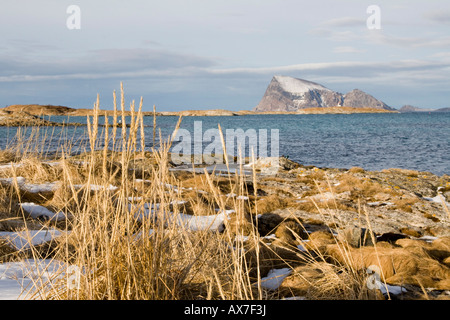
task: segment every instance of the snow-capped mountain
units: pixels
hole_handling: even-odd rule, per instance
[[[356,89],[344,95],[329,89],[317,83],[301,79],[294,78],[286,76],[274,76],[259,104],[252,111],[294,111],[301,109],[315,107],[330,107],[343,106],[359,108],[374,108],[390,110],[394,110],[381,101],[366,93],[360,90]]]

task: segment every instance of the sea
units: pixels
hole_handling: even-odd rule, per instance
[[[244,144],[242,151],[243,156],[251,156],[250,147],[257,144],[256,156],[261,149],[268,156],[284,156],[303,165],[330,168],[350,168],[356,166],[372,171],[393,168],[401,168],[429,172],[438,175],[450,174],[450,113],[425,112],[417,113],[337,114],[263,115],[182,117],[180,129],[172,144],[172,150],[195,153],[211,149],[212,144],[223,145],[217,134],[220,125],[224,140],[228,142],[227,137],[243,135],[248,137],[240,142]],[[0,148],[4,149],[13,145],[21,138],[21,144],[32,150],[45,153],[61,151],[76,153],[83,152],[90,148],[86,126],[72,127],[43,127],[37,132],[31,128],[19,130],[13,127],[0,127]],[[161,141],[167,141],[171,138],[179,118],[175,116],[156,116],[156,127],[154,131],[152,116],[145,116],[144,121],[145,149],[150,150],[159,146]],[[87,123],[87,117],[73,117],[51,116],[50,121],[63,122]],[[233,150],[228,149],[226,154],[238,155],[237,145],[242,145],[236,140]],[[104,127],[99,127],[99,137],[104,131]],[[103,124],[105,120],[102,116],[98,123]],[[120,128],[117,133],[117,137],[121,136]],[[109,128],[109,138],[113,134]],[[127,117],[126,122],[132,121]],[[108,123],[112,123],[111,116]]]

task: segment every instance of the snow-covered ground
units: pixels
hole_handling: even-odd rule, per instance
[[[291,274],[292,270],[293,269],[287,268],[282,268],[280,269],[274,269],[270,270],[266,277],[262,278],[261,279],[261,285],[262,287],[270,290],[277,290],[285,278]]]
[[[53,192],[57,190],[60,185],[60,181],[42,183],[40,184],[32,184],[26,183],[26,178],[22,177],[17,177],[15,178],[0,178],[0,183],[8,185],[13,185],[17,182],[19,188],[30,193],[38,193]],[[110,185],[105,188],[104,186],[92,184],[88,185],[78,184],[73,186],[77,190],[84,188],[87,188],[92,191],[98,191],[102,190],[113,191],[117,191],[118,187]]]
[[[5,231],[0,231],[0,237],[4,239],[12,246],[18,250],[24,250],[30,248],[30,246],[34,246],[50,241],[64,233],[60,231],[55,229],[51,229],[49,230],[28,230],[15,232]]]
[[[55,213],[44,207],[36,204],[34,203],[23,203],[19,206],[27,213],[33,218],[36,219],[55,221],[61,221],[66,219],[67,218],[65,213],[61,212],[59,212]]]
[[[450,208],[450,203],[449,203],[445,201],[445,197],[439,194],[437,196],[433,197],[423,197],[423,199],[427,200],[427,201],[439,203],[445,205]]]
[[[164,210],[160,210],[160,204],[153,204],[149,203],[139,204],[133,204],[129,203],[129,211],[134,214],[135,218],[139,220],[146,218],[155,218],[168,224],[174,224],[180,227],[184,227],[189,230],[194,231],[205,230],[216,231],[220,232],[224,230],[224,221],[229,218],[229,215],[236,211],[232,210],[226,210],[215,215],[197,216],[182,213],[174,214],[171,212],[164,212]],[[181,201],[176,204],[182,204],[185,203]]]
[[[37,298],[38,299],[43,297],[32,295],[35,290],[36,286],[49,283],[58,277],[64,274],[66,268],[63,263],[53,260],[36,260],[31,259],[18,262],[11,262],[0,264],[0,300],[12,300]]]

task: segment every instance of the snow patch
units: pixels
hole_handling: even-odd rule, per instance
[[[87,186],[88,185],[84,185],[78,184],[80,185],[74,185],[74,188],[78,190],[84,188],[88,187],[90,191],[99,191],[103,190],[110,191],[115,191],[119,188],[110,184],[111,185],[105,186],[107,187],[100,185],[96,185],[92,184]]]
[[[288,268],[283,268],[279,269],[273,269],[269,271],[266,277],[262,278],[261,279],[261,286],[265,288],[270,290],[274,290],[278,289],[281,284],[286,277],[292,272],[292,269]]]
[[[297,245],[297,247],[300,251],[304,252],[308,252],[308,251],[302,244],[298,244],[300,245]],[[302,240],[302,243],[306,243],[310,240]]]
[[[54,229],[48,230],[30,230],[15,232],[10,232],[4,231],[0,232],[0,237],[4,238],[9,244],[13,246],[18,250],[24,250],[30,248],[30,246],[34,246],[50,241],[55,238],[62,234],[62,232]]]
[[[45,220],[56,221],[61,221],[66,219],[66,217],[65,213],[61,212],[55,213],[44,207],[36,204],[34,203],[22,203],[20,205],[24,211],[28,213],[32,218],[36,219],[40,218]]]
[[[15,178],[2,178],[0,179],[0,183],[8,185],[13,185],[15,182],[16,181],[19,186],[21,186],[25,184],[26,180],[24,177],[17,177]]]
[[[295,94],[302,94],[307,92],[311,90],[316,90],[331,91],[331,90],[317,83],[285,76],[276,76],[274,77],[280,85],[284,91]]]
[[[229,215],[236,211],[231,210],[220,211],[217,215],[197,216],[186,214],[169,212],[164,210],[160,210],[160,204],[145,203],[141,205],[129,204],[129,211],[132,212],[137,220],[141,220],[145,218],[155,218],[163,222],[168,225],[174,224],[179,227],[184,227],[191,231],[207,230],[223,232],[224,228],[224,223],[225,219],[229,219]]]
[[[0,264],[0,300],[18,300],[27,299],[27,296],[32,293],[34,287],[34,283],[50,283],[55,279],[63,274],[61,270],[66,269],[64,263],[54,260],[28,259],[20,262],[11,262]]]
[[[428,201],[437,203],[444,204],[448,207],[450,206],[450,203],[446,202],[444,196],[438,194],[437,196],[430,198],[432,197],[423,197],[423,199]]]
[[[59,182],[50,182],[52,183],[34,184],[24,184],[23,187],[24,190],[30,193],[44,193],[56,191],[59,185]]]
[[[9,169],[14,168],[18,168],[23,166],[25,164],[21,163],[12,163],[12,162],[7,164],[1,165],[0,166],[0,170]]]
[[[383,294],[387,294],[388,291],[390,293],[388,294],[398,295],[407,291],[404,287],[389,285],[390,284],[385,284],[380,281],[376,280],[376,284],[378,288]],[[387,286],[387,291],[386,289]]]
[[[431,242],[437,239],[438,239],[438,237],[432,236],[423,236],[417,239],[425,241],[427,242]]]
[[[15,178],[4,178],[0,179],[0,183],[8,185],[14,185],[17,181],[17,185],[23,190],[30,193],[41,193],[52,192],[56,190],[59,186],[60,182],[56,181],[57,182],[48,182],[40,184],[27,184],[26,182],[26,178],[22,177],[17,177]]]

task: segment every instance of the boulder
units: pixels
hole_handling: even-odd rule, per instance
[[[287,220],[282,222],[277,228],[275,232],[276,237],[281,241],[287,244],[296,245],[299,239],[308,239],[308,234],[298,222],[293,220]]]
[[[363,246],[373,246],[376,241],[376,234],[373,232],[364,228],[356,227],[351,227],[344,230],[340,235],[341,240],[346,243],[353,247],[357,248]]]
[[[266,213],[258,216],[257,221],[258,226],[258,230],[261,236],[266,236],[272,233],[274,233],[277,228],[283,221],[284,220],[280,215],[271,213]]]
[[[251,242],[245,244],[245,249],[244,259],[241,260],[244,265],[243,268],[252,280],[256,280],[258,277],[258,271],[261,278],[266,276],[270,270],[284,268],[288,267],[289,268],[294,264],[300,262],[295,252],[278,246],[269,246],[261,245],[257,247]]]
[[[303,242],[302,245],[306,250],[314,255],[325,255],[327,246],[331,244],[335,244],[337,240],[333,234],[327,231],[321,230],[310,233],[308,241]]]
[[[325,276],[323,271],[330,267],[326,262],[318,262],[317,265],[303,265],[296,267],[290,275],[284,279],[279,288],[280,294],[284,296],[304,296],[308,294],[315,282],[320,280]]]
[[[327,246],[327,253],[333,263],[345,266],[354,270],[367,270],[370,266],[373,271],[375,266],[380,272],[380,279],[388,284],[397,285],[402,285],[407,284],[419,286],[426,284],[426,287],[431,287],[435,288],[440,282],[450,278],[450,269],[437,261],[429,257],[427,253],[423,250],[408,250],[404,248],[366,247],[355,248],[349,247],[345,248],[341,245],[332,244]],[[442,282],[442,286],[446,283]]]
[[[248,235],[252,234],[255,230],[255,228],[251,221],[250,216],[245,214],[239,214],[239,215],[234,212],[227,217],[229,218],[225,220],[225,227],[231,234],[248,236]]]
[[[383,233],[383,234],[377,237],[377,242],[387,242],[393,244],[398,240],[401,239],[407,238],[409,237],[403,234],[391,232],[386,232],[388,233]]]
[[[301,165],[284,157],[265,157],[263,158],[259,158],[254,162],[244,165],[244,167],[249,168],[254,168],[262,173],[260,174],[270,175],[274,175],[280,170],[292,170],[297,168],[301,166]]]

